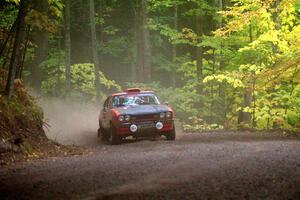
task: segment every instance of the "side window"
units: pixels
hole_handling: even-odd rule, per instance
[[[112,98],[112,107],[116,107],[119,103],[119,98],[116,96]]]
[[[107,98],[104,103],[103,106],[103,110],[105,111],[109,110],[108,109],[109,98]]]
[[[149,97],[149,103],[152,104],[156,104],[155,100],[153,96],[149,96],[148,99]]]

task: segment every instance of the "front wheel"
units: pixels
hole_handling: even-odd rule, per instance
[[[175,126],[174,129],[165,134],[167,140],[175,140],[176,137]]]
[[[116,134],[116,131],[114,127],[112,125],[109,130],[108,141],[109,144],[112,145],[120,144],[121,142],[121,137]]]
[[[102,128],[101,125],[97,132],[97,134],[98,138],[102,141],[100,142],[107,142],[109,137],[108,136],[107,131],[104,130],[104,128]]]

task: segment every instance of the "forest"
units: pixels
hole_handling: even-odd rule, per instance
[[[218,129],[252,129],[265,130],[278,129],[294,131],[300,131],[300,0],[71,0],[1,0],[0,9],[0,78],[1,92],[0,101],[10,103],[15,97],[16,81],[20,82],[37,97],[69,99],[101,105],[108,94],[130,87],[137,87],[156,91],[163,102],[167,101],[174,109],[178,120],[182,122],[184,130],[195,131]]]

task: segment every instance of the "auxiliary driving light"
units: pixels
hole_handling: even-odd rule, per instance
[[[135,132],[137,131],[138,127],[134,124],[133,123],[130,127],[130,131],[134,133]]]
[[[157,122],[156,124],[156,128],[159,130],[160,130],[164,127],[163,126],[162,122]]]

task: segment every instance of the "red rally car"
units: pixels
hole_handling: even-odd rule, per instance
[[[153,91],[143,91],[138,88],[131,88],[122,93],[115,93],[108,97],[104,103],[99,116],[99,122],[98,137],[100,137],[102,141],[111,144],[117,144],[121,142],[123,138],[130,136],[137,138],[142,137],[160,135],[164,135],[167,140],[175,140],[174,111],[167,105],[162,105]]]

